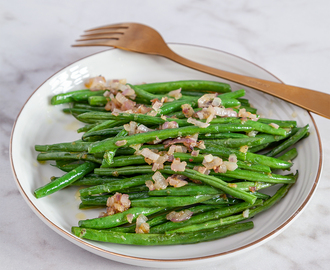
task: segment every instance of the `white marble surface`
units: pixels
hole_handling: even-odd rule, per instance
[[[330,54],[330,2],[326,0],[301,1],[295,0],[218,1],[214,0],[202,1],[192,0],[142,1],[116,0],[72,1],[52,0],[47,1],[33,0],[24,1],[12,0],[0,2],[0,141],[1,201],[0,236],[0,260],[2,269],[100,269],[104,268],[121,269],[143,269],[139,267],[122,264],[99,257],[76,246],[58,235],[44,224],[31,210],[20,195],[11,172],[9,157],[9,143],[11,130],[15,119],[24,103],[34,90],[46,79],[61,68],[74,61],[105,48],[73,48],[69,46],[86,29],[96,26],[120,22],[138,22],[147,24],[159,30],[166,41],[201,45],[226,51],[242,57],[255,63],[266,69],[287,83],[330,93],[329,86]],[[330,261],[330,170],[328,165],[330,161],[328,135],[330,131],[329,120],[315,116],[322,140],[324,156],[324,168],[317,191],[307,208],[291,226],[276,238],[257,248],[236,258],[228,259],[208,266],[209,270],[224,269],[329,269]]]

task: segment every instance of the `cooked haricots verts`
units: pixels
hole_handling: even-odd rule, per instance
[[[134,85],[127,84],[125,80],[107,81],[101,76],[88,80],[87,89],[52,96],[51,105],[70,103],[70,107],[62,110],[84,123],[77,131],[81,139],[71,142],[35,146],[38,161],[54,160],[55,166],[67,173],[62,176],[52,177],[49,183],[35,190],[35,197],[41,198],[68,186],[83,186],[79,191],[81,200],[80,210],[98,207],[105,209],[99,217],[79,221],[78,226],[72,226],[72,234],[85,239],[133,245],[169,245],[194,243],[217,239],[254,228],[252,221],[238,223],[268,209],[280,200],[297,180],[298,172],[279,174],[279,170],[290,170],[293,160],[298,154],[294,144],[308,136],[308,125],[300,128],[295,121],[261,118],[245,97],[245,90],[232,91],[229,84],[212,81],[191,80]],[[275,195],[269,195],[266,188],[279,186]],[[260,189],[265,189],[265,193],[260,193]]]

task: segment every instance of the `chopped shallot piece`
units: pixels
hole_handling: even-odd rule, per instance
[[[274,127],[272,128],[278,129],[279,127],[279,125],[274,123],[270,123],[269,126]]]
[[[176,99],[180,99],[182,96],[181,92],[181,88],[179,88],[179,89],[171,91],[168,93],[169,96],[174,98]]]
[[[197,169],[197,171],[203,174],[208,175],[210,172],[210,170],[203,166],[198,166]]]
[[[168,151],[169,156],[170,155],[173,155],[174,151],[175,153],[176,147],[175,145],[171,145]]]
[[[238,168],[238,166],[236,162],[224,161],[224,165],[225,164],[228,171],[233,171]]]
[[[86,84],[85,82],[85,86],[91,90],[92,91],[103,90],[105,89],[105,85],[106,81],[104,77],[102,76],[98,76],[96,77],[90,78]]]
[[[147,148],[145,148],[139,153],[146,158],[153,160],[151,161],[156,161],[160,156],[149,149]]]
[[[163,103],[158,101],[156,101],[152,106],[152,107],[156,112],[162,107]]]
[[[206,168],[210,170],[210,169],[214,169],[221,165],[223,162],[221,158],[215,156],[215,157],[210,154],[205,156],[203,161],[202,163]]]
[[[187,209],[177,212],[173,211],[168,214],[167,213],[166,219],[171,221],[174,222],[181,222],[190,219],[193,214],[193,212]]]
[[[144,234],[145,233],[149,233],[150,227],[150,225],[146,222],[148,219],[145,215],[141,214],[137,217],[136,223],[136,227],[135,231],[136,233],[140,233]]]
[[[181,163],[179,158],[175,158],[172,163],[171,166],[171,170],[176,171],[174,172],[181,171],[185,171],[185,168],[187,164],[185,161],[182,162]]]
[[[127,144],[127,141],[125,140],[120,140],[115,143],[117,146],[122,146]]]
[[[165,188],[169,185],[168,184],[166,180],[163,176],[159,171],[156,171],[152,178],[154,181],[149,180],[145,182],[146,186],[150,189],[148,190],[156,190],[167,189]]]
[[[215,98],[217,94],[206,94],[204,95],[198,99],[198,107],[200,108],[207,107],[212,104],[213,99]]]
[[[130,208],[131,203],[129,199],[129,195],[127,194],[122,194],[117,192],[112,196],[107,199],[107,204],[106,202],[107,208],[107,215],[111,215],[122,212]]]
[[[228,183],[228,187],[237,188],[237,184],[233,183]]]
[[[153,129],[151,129],[146,126],[142,124],[140,124],[136,129],[136,133],[143,133],[153,131]]]
[[[125,123],[124,128],[129,134],[130,135],[132,135],[136,133],[136,129],[138,125],[136,122],[132,121],[128,124],[126,124]]]
[[[225,164],[224,163],[219,166],[215,168],[214,169],[215,172],[218,173],[226,173],[227,172],[227,168]]]
[[[228,161],[231,162],[237,162],[237,156],[234,154],[230,154],[228,158]]]
[[[235,111],[231,108],[214,107],[215,112],[217,116],[224,117],[237,117],[237,112]]]
[[[249,216],[249,209],[245,209],[247,210],[244,210],[242,214],[244,218],[248,218]]]
[[[177,128],[179,127],[178,123],[174,121],[169,121],[171,122],[165,122],[165,123],[161,125],[160,129],[168,129]]]
[[[247,153],[249,147],[246,145],[242,146],[241,146],[239,150],[240,152]]]
[[[128,214],[127,213],[126,218],[129,223],[132,223],[134,216],[133,214]]]
[[[191,156],[197,157],[199,154],[199,150],[194,150],[191,152]]]
[[[187,119],[187,122],[199,127],[204,128],[208,127],[210,125],[209,123],[205,123],[197,120],[191,117]]]
[[[219,97],[215,97],[212,102],[212,106],[217,107],[219,107],[221,104],[221,99]]]
[[[246,134],[250,137],[255,137],[257,135],[258,131],[253,130],[249,132]]]
[[[193,116],[194,112],[194,111],[190,104],[183,104],[182,106],[181,104],[182,111],[185,117],[188,118]]]
[[[167,181],[169,185],[176,187],[181,187],[188,184],[188,182],[182,179],[186,179],[187,178],[181,175],[177,175],[175,174],[171,176],[166,179],[166,183]]]

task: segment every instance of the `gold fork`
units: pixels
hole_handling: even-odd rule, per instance
[[[87,30],[85,35],[82,35],[83,38],[78,40],[74,47],[91,46],[108,46],[130,51],[142,53],[162,56],[188,67],[197,70],[235,82],[255,89],[282,99],[310,111],[330,119],[330,95],[317,91],[269,81],[237,74],[203,65],[182,57],[171,50],[158,32],[152,28],[143,24],[133,23],[121,23],[119,24],[114,24]]]

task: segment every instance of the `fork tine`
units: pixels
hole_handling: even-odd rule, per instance
[[[120,24],[113,24],[99,27],[87,30],[84,31],[87,32],[100,30],[109,29],[116,29],[120,28],[121,29],[125,29],[129,28],[128,24],[122,23],[118,23]]]
[[[79,41],[91,40],[104,39],[119,39],[124,34],[118,33],[113,33],[109,34],[101,34],[85,35],[81,35],[82,39],[77,40]]]
[[[82,35],[80,36],[83,37],[91,36],[106,35],[114,35],[119,34],[117,35],[122,35],[125,33],[121,32],[119,32],[115,31],[117,32],[111,31],[112,32],[108,31],[102,31],[100,32],[94,32]]]
[[[102,40],[104,41],[95,41],[85,42],[87,41],[80,43],[76,43],[70,46],[74,47],[78,47],[93,46],[103,46],[116,47],[116,40],[111,40],[111,43],[110,40],[106,41]],[[79,40],[76,41],[79,42]]]
[[[75,40],[78,42],[84,41],[99,40],[103,40],[101,39],[105,40],[103,39],[110,40],[118,40],[118,38],[114,37],[91,37],[87,38],[84,38]]]

